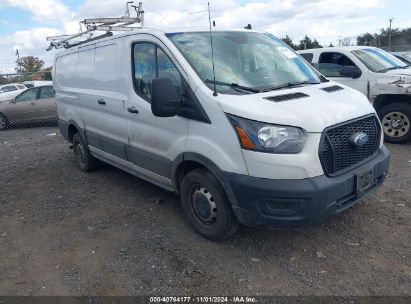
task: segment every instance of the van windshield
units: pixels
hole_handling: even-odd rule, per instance
[[[352,52],[368,69],[374,72],[381,73],[386,72],[390,70],[406,68],[409,66],[394,56],[380,49],[368,48],[370,49],[361,49],[353,51]]]
[[[314,69],[310,66],[285,44],[273,35],[267,33],[234,31],[212,32],[213,42],[215,73],[218,92],[230,94],[242,93],[246,94],[283,88],[301,84],[320,83],[320,78]],[[209,32],[181,32],[167,34],[167,36],[180,51],[201,79],[211,88],[213,87],[213,76],[211,54],[210,36]]]

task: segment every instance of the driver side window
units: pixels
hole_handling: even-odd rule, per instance
[[[157,78],[170,78],[175,87],[178,95],[181,95],[181,75],[174,63],[169,58],[164,51],[155,45],[150,43],[138,43],[134,45],[133,57],[134,59],[134,79],[133,79],[136,92],[142,97],[149,102],[151,102],[151,85],[153,80]]]
[[[319,59],[319,70],[324,76],[329,77],[348,77],[348,76],[340,74],[340,68],[347,66],[356,66],[353,61],[343,54],[336,52],[326,52],[322,53]]]
[[[34,89],[29,89],[25,91],[16,97],[16,102],[22,102],[29,101],[37,99],[38,88],[32,88]]]
[[[40,96],[39,94],[39,99],[45,99],[54,98],[55,94],[53,87],[49,86],[44,86],[46,87],[41,87]]]

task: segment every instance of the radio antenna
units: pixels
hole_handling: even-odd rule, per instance
[[[218,96],[216,86],[215,68],[214,61],[214,57],[213,44],[211,26],[211,22],[210,5],[208,1],[208,8],[209,26],[209,30],[211,49],[212,61],[213,79],[213,90],[214,88],[213,96]]]

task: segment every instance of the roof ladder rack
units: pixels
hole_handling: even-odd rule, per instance
[[[53,49],[64,48],[69,48],[88,42],[114,35],[111,31],[130,31],[143,28],[144,24],[144,12],[142,8],[142,2],[139,2],[138,6],[132,5],[133,1],[130,1],[126,3],[126,11],[123,17],[93,18],[85,19],[79,23],[80,25],[80,29],[79,33],[71,35],[66,35],[47,37],[47,41],[50,41],[50,46],[45,50],[49,51]],[[133,7],[136,12],[136,17],[131,17],[129,7]],[[105,31],[106,33],[98,36],[94,36],[94,31]],[[82,37],[87,37],[85,40],[73,41],[73,39],[77,39]],[[140,27],[132,26],[134,24],[140,24]],[[82,25],[87,29],[84,32]]]

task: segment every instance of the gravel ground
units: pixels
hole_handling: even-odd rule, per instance
[[[244,228],[227,242],[213,243],[204,239],[193,231],[183,217],[178,197],[108,165],[93,173],[85,174],[75,168],[71,151],[56,128],[46,128],[9,130],[0,134],[0,295],[231,295],[411,295],[411,270],[410,259],[411,145],[389,145],[392,155],[391,169],[384,186],[368,199],[319,227],[296,230],[257,229]]]

